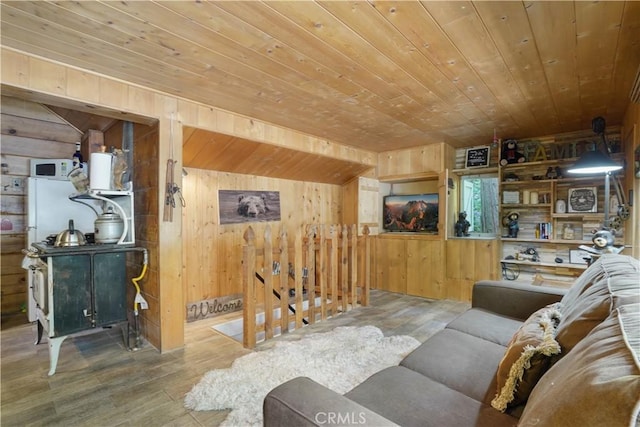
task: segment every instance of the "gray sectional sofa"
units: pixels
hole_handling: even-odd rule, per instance
[[[296,378],[273,389],[264,400],[264,426],[388,425],[423,426],[637,426],[640,403],[640,266],[636,259],[622,255],[605,255],[586,270],[568,290],[507,282],[482,281],[475,284],[472,296],[472,307],[408,355],[399,365],[382,370],[342,396],[307,378]]]

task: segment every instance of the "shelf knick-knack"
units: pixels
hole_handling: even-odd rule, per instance
[[[563,239],[566,240],[574,240],[575,236],[575,234],[574,229],[572,224],[565,224],[563,230]]]

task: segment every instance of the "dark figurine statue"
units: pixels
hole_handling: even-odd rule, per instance
[[[508,218],[508,237],[511,238],[517,238],[518,233],[519,229],[518,221],[519,215],[517,212],[513,212],[508,215],[507,220]]]
[[[469,220],[466,220],[467,214],[464,210],[458,214],[458,220],[454,226],[455,232],[455,236],[458,237],[468,236],[471,234],[468,232],[470,225]]]
[[[550,168],[549,166],[545,175],[546,179],[554,179],[558,178],[557,174],[556,169],[550,166]]]

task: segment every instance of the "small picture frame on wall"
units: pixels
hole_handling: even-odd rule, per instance
[[[483,168],[489,166],[490,154],[490,146],[476,146],[478,147],[467,148],[465,155],[465,168]]]
[[[573,188],[568,190],[568,212],[573,213],[597,213],[597,187],[581,187],[579,188]]]

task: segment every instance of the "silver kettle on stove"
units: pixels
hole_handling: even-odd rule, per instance
[[[79,231],[74,228],[74,220],[70,218],[68,226],[69,228],[59,233],[56,237],[54,245],[56,247],[68,247],[81,246],[86,244],[86,239],[83,233]]]

